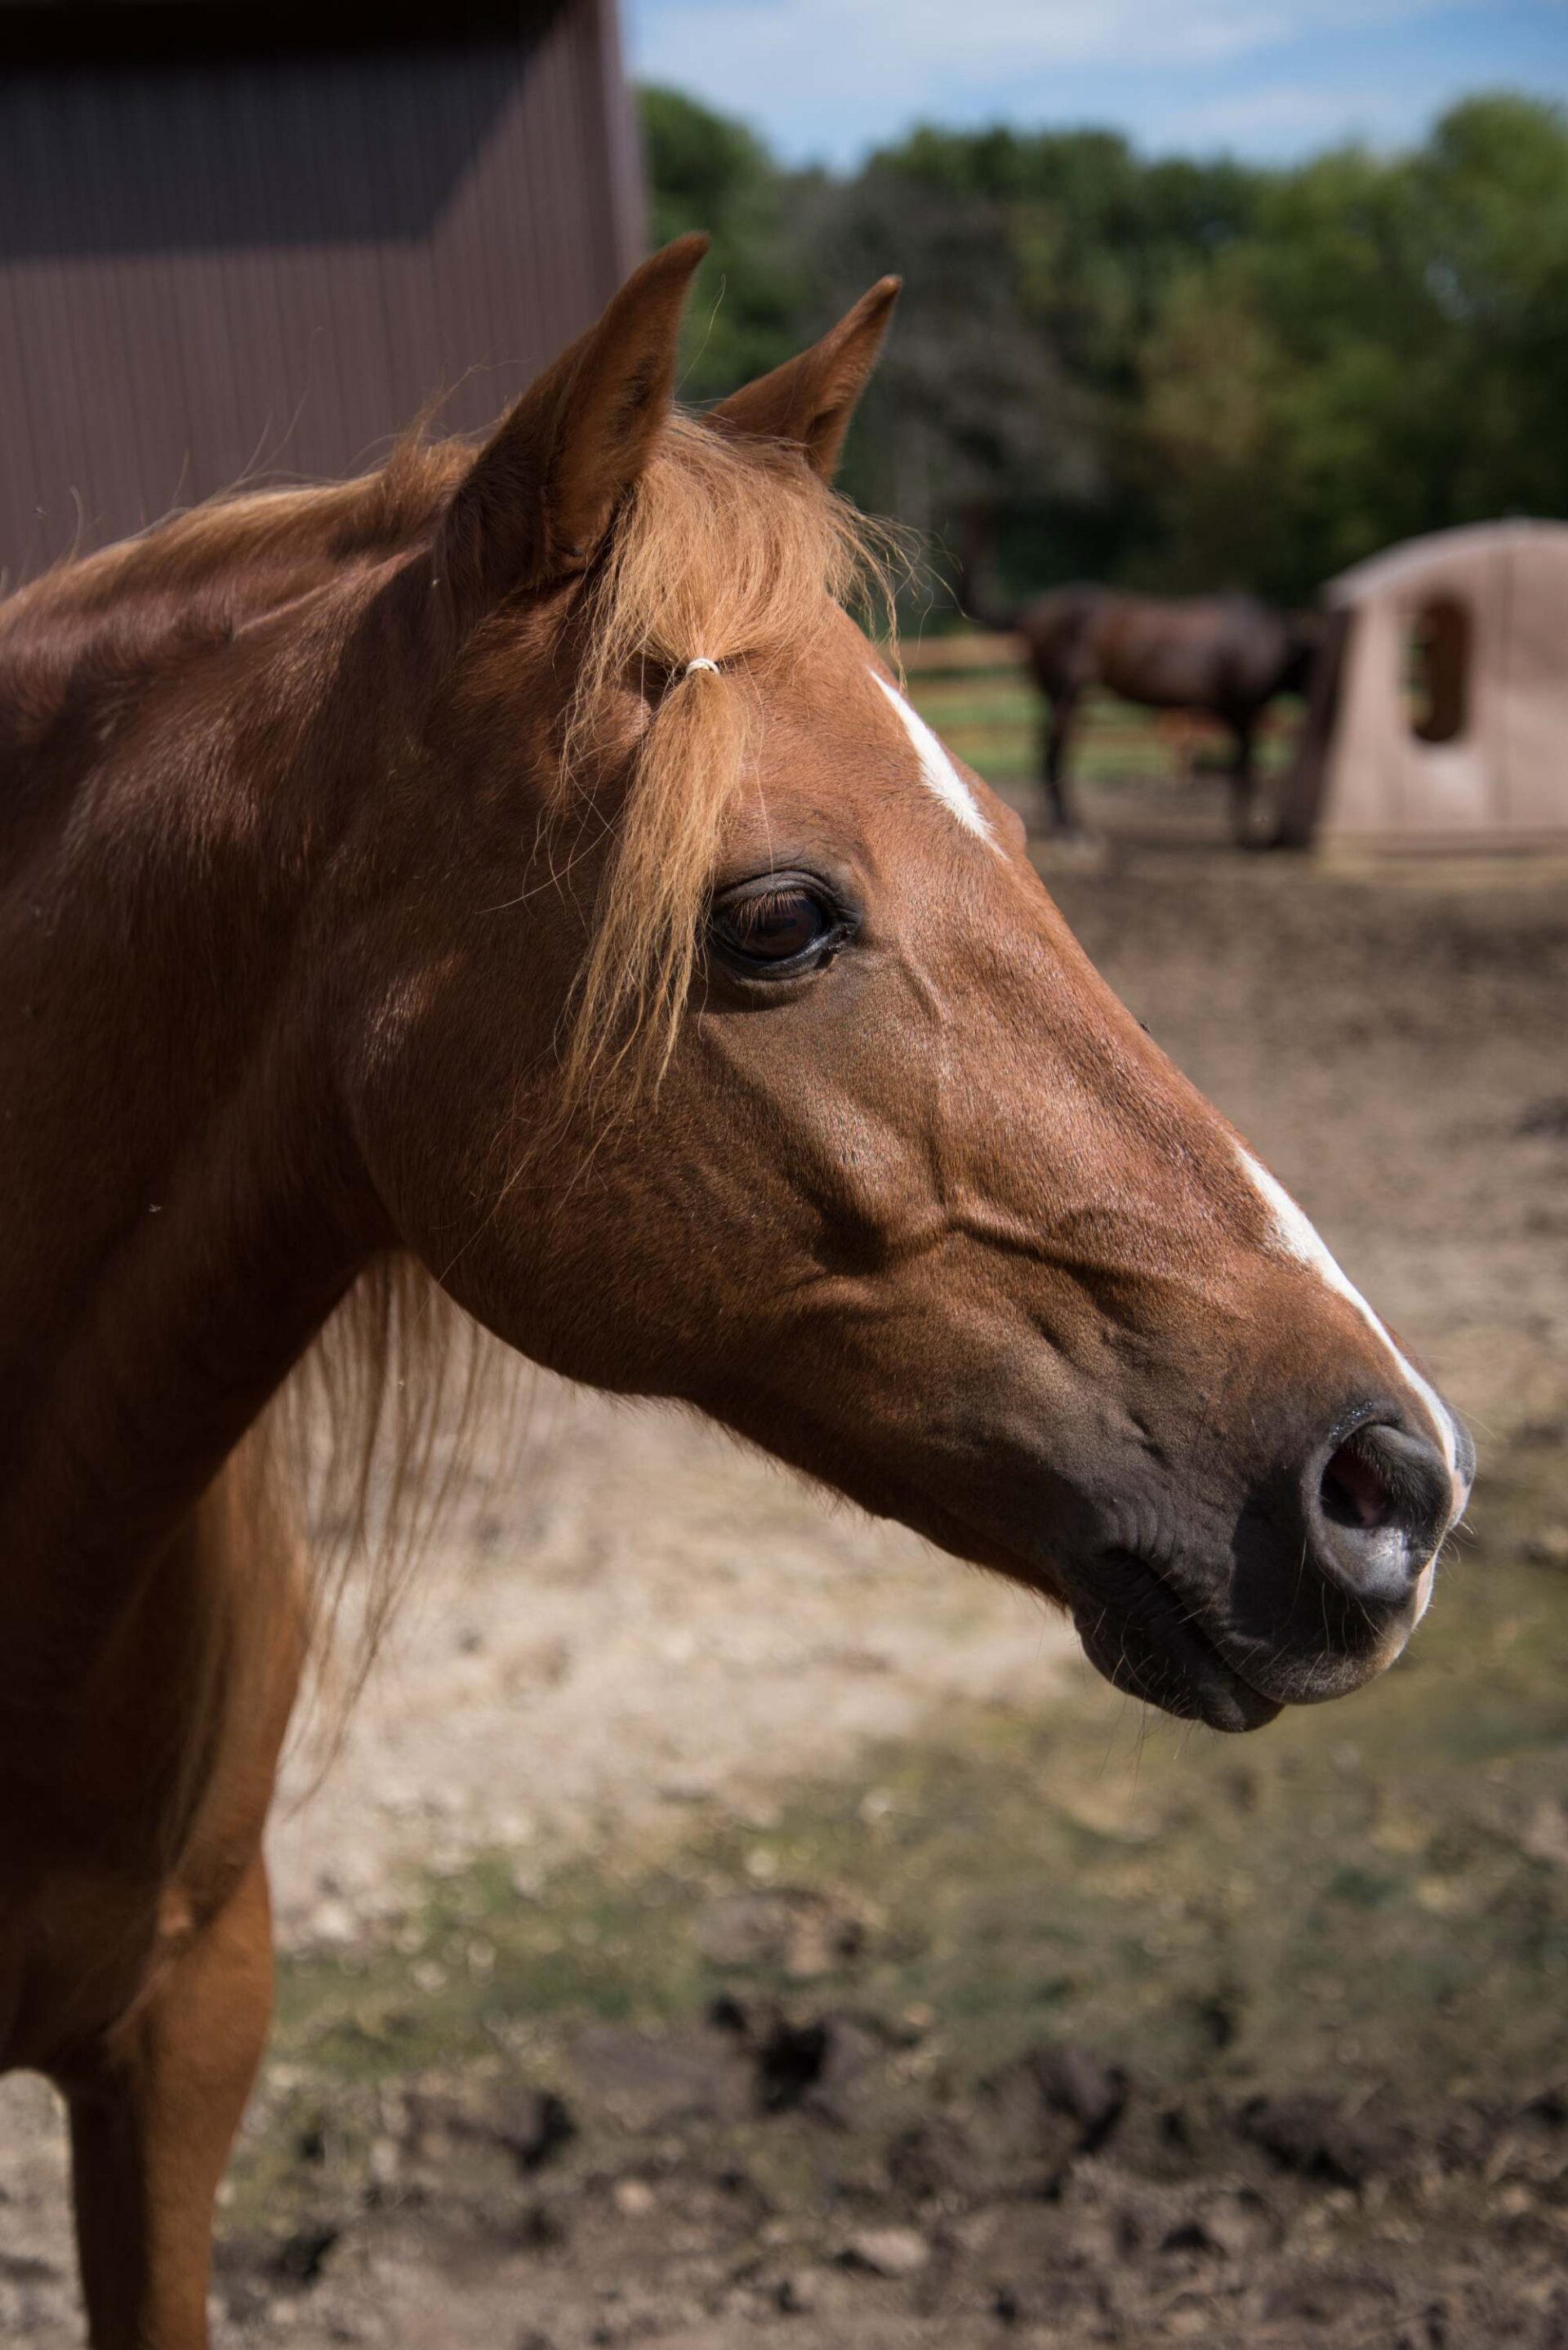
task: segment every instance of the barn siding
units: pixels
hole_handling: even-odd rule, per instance
[[[528,42],[494,37],[400,51],[13,70],[0,79],[0,412],[7,426],[0,487],[0,560],[13,583],[76,545],[99,545],[247,476],[332,476],[359,466],[434,398],[451,430],[483,426],[598,308],[636,254],[641,230],[635,160],[610,0],[573,0]]]

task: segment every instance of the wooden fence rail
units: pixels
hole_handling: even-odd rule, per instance
[[[1044,703],[1029,669],[1025,639],[1018,635],[972,631],[907,639],[898,649],[914,702],[956,752],[981,772],[1012,777],[1032,774],[1037,763]],[[1121,764],[1142,757],[1188,776],[1203,754],[1227,752],[1231,737],[1221,723],[1206,712],[1182,710],[1146,712],[1097,691],[1085,699],[1079,745],[1094,764]],[[1263,739],[1295,731],[1293,719],[1272,711],[1265,714],[1260,732]]]

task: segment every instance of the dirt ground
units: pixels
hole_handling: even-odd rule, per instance
[[[1349,1269],[1472,1419],[1483,1468],[1473,1514],[1411,1656],[1372,1691],[1238,1742],[1154,1724],[1089,1676],[1066,1632],[1033,1605],[822,1500],[695,1424],[538,1385],[515,1471],[466,1488],[329,1775],[298,1755],[273,1846],[285,1960],[276,2035],[228,2190],[213,2305],[218,2344],[561,2350],[640,2341],[717,2350],[770,2334],[802,2350],[1160,2344],[1568,2347],[1568,868],[1538,860],[1340,871],[1221,849],[1214,796],[1102,793],[1098,850],[1048,859],[1050,882],[1091,952],[1158,1037],[1297,1192]],[[0,2087],[0,2336],[52,2350],[78,2339],[53,2102],[25,2080]]]

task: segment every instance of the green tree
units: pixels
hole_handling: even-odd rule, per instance
[[[1568,130],[1562,110],[1516,95],[1480,95],[1452,109],[1407,154],[1340,148],[1291,168],[1262,171],[1222,160],[1145,159],[1114,132],[918,130],[849,176],[782,172],[753,134],[676,93],[650,90],[642,101],[658,234],[706,226],[716,241],[693,307],[686,395],[702,400],[773,364],[815,336],[876,276],[896,270],[909,289],[894,337],[849,445],[845,479],[852,494],[952,544],[963,515],[987,508],[1014,590],[1084,575],[1187,588],[1248,586],[1290,601],[1309,597],[1332,572],[1397,539],[1508,511],[1568,515]]]
[[[1147,499],[1146,550],[1140,568],[1148,584],[1175,591],[1226,587],[1287,595],[1295,589],[1296,505],[1284,448],[1289,364],[1244,266],[1204,272],[1190,267],[1172,281],[1142,351],[1143,384],[1128,478]]]
[[[641,127],[649,181],[651,225],[656,244],[697,228],[712,235],[712,250],[701,276],[687,331],[682,397],[697,403],[717,397],[777,364],[795,348],[803,292],[782,236],[784,182],[766,151],[750,131],[676,91],[650,87],[640,91]]]

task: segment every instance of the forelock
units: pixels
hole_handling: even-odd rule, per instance
[[[637,1086],[668,1065],[694,965],[701,913],[727,817],[739,795],[759,718],[757,688],[770,671],[813,659],[836,615],[846,606],[878,609],[891,633],[898,542],[822,484],[794,448],[741,439],[711,423],[678,413],[621,513],[586,610],[587,650],[568,723],[562,789],[569,794],[600,737],[608,712],[629,681],[652,691],[657,703],[637,753],[566,1034],[567,1099],[617,1074]]]

